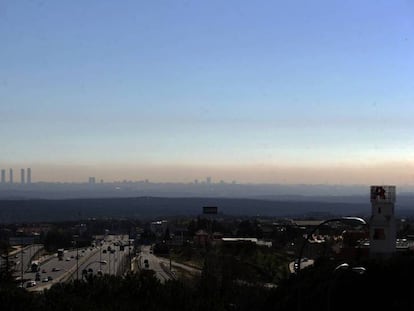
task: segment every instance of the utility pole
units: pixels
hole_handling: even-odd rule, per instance
[[[130,247],[131,243],[131,227],[129,227],[128,242],[128,260],[129,266],[128,271],[131,271],[131,245]]]
[[[78,241],[77,243],[78,236],[76,235],[73,236],[74,240],[72,242],[73,246],[76,246],[76,255],[77,253],[76,260],[76,274],[77,278],[75,279],[79,280],[79,260],[78,245]]]
[[[102,271],[102,249],[103,243],[101,240],[100,245],[100,271]]]
[[[109,272],[109,276],[111,273],[111,259],[110,261],[111,256],[111,252],[109,250],[108,257],[108,264],[109,268],[108,266]]]
[[[77,251],[76,262],[77,280],[79,280],[79,272],[78,274],[79,270],[79,257],[78,248],[78,244],[75,240]]]
[[[23,288],[23,237],[21,237],[21,284]]]

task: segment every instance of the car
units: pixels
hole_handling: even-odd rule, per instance
[[[73,255],[71,255],[70,258],[72,258],[72,259],[76,257]]]
[[[56,267],[55,266],[52,270],[52,272],[56,272],[62,270],[60,268]]]
[[[40,274],[38,273],[36,273],[35,277],[35,281],[40,281]]]
[[[98,276],[102,276],[103,274],[102,270],[98,270],[97,273]]]
[[[144,259],[144,264],[148,264],[148,259]]]
[[[147,261],[144,266],[146,266],[144,267],[148,269],[149,267],[149,263]]]
[[[42,273],[46,273],[46,270],[44,269],[42,269]]]
[[[105,254],[107,253],[107,250],[105,250],[101,251]]]
[[[47,277],[48,281],[52,281],[53,280],[52,276],[49,276]]]
[[[36,286],[37,284],[35,281],[31,280],[32,281],[28,281],[26,284],[26,288],[28,288]]]
[[[47,281],[48,283],[49,279],[47,277],[43,279],[42,282],[46,283]]]
[[[71,260],[68,256],[66,259],[66,261],[70,261]]]
[[[107,264],[107,261],[105,260],[103,260],[99,262],[102,264],[105,265]]]
[[[93,273],[93,269],[91,268],[89,268],[88,271],[88,273]]]
[[[80,251],[83,253],[85,253],[85,250]]]

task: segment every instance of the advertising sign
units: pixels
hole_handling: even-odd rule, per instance
[[[370,196],[371,202],[378,202],[391,203],[395,202],[396,198],[396,188],[395,186],[385,185],[376,185],[370,187]]]
[[[216,207],[210,206],[207,206],[203,207],[203,214],[217,214],[218,210],[218,208]]]

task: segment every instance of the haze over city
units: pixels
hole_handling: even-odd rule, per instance
[[[6,1],[0,5],[1,70],[0,89],[0,163],[3,168],[33,167],[38,181],[84,181],[91,175],[103,180],[148,179],[155,181],[188,182],[210,176],[217,180],[263,183],[293,183],[364,184],[376,183],[413,184],[413,101],[412,74],[414,70],[414,6],[411,2],[365,1],[274,2],[220,1],[197,2],[171,1],[80,2]]]

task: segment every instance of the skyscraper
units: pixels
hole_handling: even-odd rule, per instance
[[[1,171],[1,183],[3,183],[3,185],[6,181],[6,171],[7,170],[3,169]]]
[[[13,170],[11,167],[9,170],[9,180],[10,184],[13,184]]]
[[[31,168],[27,168],[27,183],[30,184],[31,182]]]
[[[22,168],[21,171],[21,176],[20,181],[21,179],[21,184],[25,184],[25,169]]]

